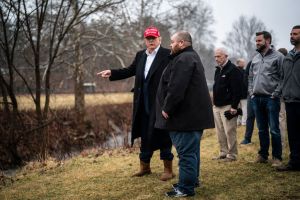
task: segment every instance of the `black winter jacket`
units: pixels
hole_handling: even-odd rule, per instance
[[[171,60],[164,72],[161,78],[157,93],[156,114],[156,120],[155,127],[172,131],[197,131],[214,127],[214,122],[212,109],[212,105],[207,85],[203,66],[199,56],[190,46],[171,56]],[[168,113],[169,117],[167,120],[162,117],[162,110]]]
[[[231,105],[232,108],[237,109],[239,103],[241,98],[242,92],[242,83],[243,81],[240,73],[238,68],[228,60],[227,64],[222,68],[218,66],[217,65],[214,78],[213,93],[213,101],[214,105],[218,107],[227,105]]]

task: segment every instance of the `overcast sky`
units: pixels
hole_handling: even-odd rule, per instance
[[[216,22],[212,25],[215,35],[218,39],[215,46],[222,46],[222,42],[225,38],[226,34],[232,30],[232,26],[233,22],[237,20],[241,14],[249,17],[254,15],[259,19],[266,25],[269,30],[273,30],[276,38],[277,42],[276,48],[284,47],[290,50],[292,46],[289,41],[289,36],[291,29],[294,25],[300,25],[300,0],[203,0],[209,5],[213,8],[213,14]]]

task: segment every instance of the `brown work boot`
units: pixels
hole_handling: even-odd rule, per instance
[[[160,179],[160,180],[165,181],[169,180],[175,177],[175,174],[173,173],[172,166],[172,161],[166,160],[163,161],[164,165],[164,171],[161,176]]]
[[[141,177],[142,176],[146,175],[151,174],[150,163],[146,163],[140,160],[140,171],[134,174],[133,176]]]

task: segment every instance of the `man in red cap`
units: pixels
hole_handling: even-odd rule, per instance
[[[147,48],[136,53],[136,55],[131,65],[126,68],[118,69],[105,70],[96,74],[102,77],[107,78],[111,81],[124,79],[135,76],[133,113],[132,124],[132,133],[131,142],[133,146],[134,139],[141,137],[141,144],[139,157],[140,159],[140,171],[133,175],[140,177],[151,173],[150,162],[154,150],[160,149],[160,158],[164,163],[164,172],[161,176],[160,179],[164,181],[168,180],[174,177],[172,166],[173,155],[171,151],[172,144],[169,136],[166,131],[154,128],[155,118],[155,101],[157,89],[160,79],[162,73],[169,61],[170,50],[160,46],[161,42],[161,39],[159,31],[156,27],[148,27],[144,32],[144,41]]]

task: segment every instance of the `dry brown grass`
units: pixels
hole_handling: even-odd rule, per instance
[[[31,199],[79,199],[137,200],[146,199],[150,200],[169,199],[163,194],[171,188],[171,184],[176,182],[178,177],[177,158],[175,158],[175,171],[177,175],[175,179],[165,182],[159,180],[160,173],[163,171],[162,163],[159,159],[159,154],[156,150],[151,164],[152,170],[152,174],[142,178],[132,178],[131,176],[138,168],[138,149],[119,149],[103,152],[97,149],[86,151],[80,155],[61,163],[56,163],[50,160],[44,165],[31,163],[22,169],[18,170],[15,182],[0,189],[0,199],[6,200]],[[217,154],[219,149],[217,139],[214,130],[207,130],[201,142],[201,175],[202,187],[196,189],[196,196],[188,199],[215,199],[219,200],[234,199],[276,199],[280,200],[285,199],[300,199],[300,172],[279,173],[274,170],[270,164],[256,164],[252,163],[257,154],[258,144],[257,129],[254,133],[253,144],[246,146],[239,146],[239,156],[238,161],[230,163],[221,163],[210,159]],[[244,127],[238,127],[238,142],[243,138]],[[288,155],[288,149],[285,147],[283,157],[286,162]]]
[[[104,93],[100,94],[86,94],[85,97],[85,101],[86,105],[92,106],[95,105],[114,104],[118,104],[132,102],[133,94],[131,93]],[[70,108],[74,107],[74,94],[52,94],[50,100],[50,106],[52,109],[63,108]],[[17,102],[18,100],[20,110],[25,110],[34,109],[34,103],[32,99],[29,95],[19,95],[21,96],[17,96]],[[42,105],[44,104],[45,100],[45,96],[42,96],[41,99]]]

